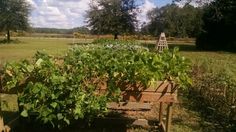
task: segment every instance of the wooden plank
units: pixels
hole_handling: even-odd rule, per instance
[[[120,90],[123,92],[121,94],[122,97],[123,95],[123,101],[140,102],[177,102],[177,85],[171,82],[157,81],[151,88],[151,86],[147,88],[146,89],[140,86],[127,84],[123,84],[119,86],[125,88]],[[97,91],[99,93],[97,94],[102,94],[106,92],[106,86],[103,82],[103,86]]]
[[[168,104],[167,111],[167,117],[166,128],[166,132],[170,132],[171,125],[172,119],[172,109],[173,103],[169,103],[171,104]]]
[[[159,107],[160,105],[159,110],[159,119],[160,125],[162,123],[163,115],[163,102],[160,102],[160,103]]]
[[[135,120],[132,124],[134,126],[140,126],[145,127],[149,127],[149,125],[148,120],[144,119],[139,119]]]
[[[165,132],[166,130],[164,122],[161,122],[159,126],[160,128],[160,132]]]
[[[134,91],[145,92],[149,92],[166,93],[172,93],[176,92],[177,88],[177,84],[176,86],[175,84],[171,82],[157,81],[157,82],[151,85],[152,86],[144,87],[138,84],[134,85],[128,84],[127,83],[119,84],[119,86],[121,89],[121,91]],[[101,84],[98,89],[99,92],[103,92],[106,91],[107,87],[108,86],[104,83],[101,83]]]
[[[169,82],[157,81],[156,83],[152,84],[152,85],[147,87],[147,88],[139,86],[129,85],[123,86],[124,88],[120,90],[125,91],[133,91],[148,92],[166,93],[174,93],[177,89],[177,85],[176,85],[173,83]]]
[[[139,102],[177,102],[177,94],[167,93],[163,93],[165,94],[160,93],[144,92],[135,92],[129,91],[131,92],[122,92],[123,99],[124,101]]]
[[[0,112],[0,132],[5,132],[5,128],[2,115],[1,114]],[[1,109],[0,111],[1,113]]]
[[[129,102],[121,102],[117,103],[115,102],[111,102],[107,104],[107,108],[109,109],[118,110],[132,110],[136,111],[143,110],[151,110],[151,104],[149,103],[145,103]]]

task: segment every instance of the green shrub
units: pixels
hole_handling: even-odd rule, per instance
[[[77,46],[71,49],[66,56],[58,58],[50,56],[47,54],[38,52],[35,56],[33,61],[22,61],[15,63],[9,63],[5,65],[1,71],[2,75],[1,79],[2,89],[7,90],[15,89],[19,94],[20,107],[22,108],[21,115],[25,117],[31,116],[29,114],[35,113],[38,120],[45,124],[49,123],[60,128],[65,126],[78,119],[85,119],[89,121],[98,116],[102,116],[107,112],[106,103],[110,101],[119,101],[120,97],[120,88],[122,88],[122,84],[138,84],[144,88],[150,85],[155,81],[160,80],[164,80],[173,81],[182,87],[186,87],[191,81],[188,75],[190,68],[189,62],[184,58],[178,55],[178,50],[166,51],[160,54],[149,52],[147,49],[137,45],[121,44],[108,44],[106,45],[87,45]],[[98,94],[100,88],[104,86],[106,83],[107,91],[102,94]]]

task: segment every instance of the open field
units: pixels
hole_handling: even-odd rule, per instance
[[[92,42],[92,39],[84,39],[62,38],[41,38],[25,37],[22,37],[18,38],[14,38],[12,39],[17,39],[19,42],[12,44],[0,44],[0,64],[7,61],[16,60],[27,58],[31,56],[33,56],[36,51],[44,51],[51,54],[56,55],[62,54],[63,52],[67,51],[68,47],[69,49],[73,43],[79,44],[80,43],[88,43]],[[210,52],[198,51],[196,50],[194,45],[194,41],[169,41],[169,47],[171,48],[175,47],[179,47],[182,54],[186,57],[192,60],[200,60],[204,58],[212,58],[223,61],[230,61],[235,62],[236,56],[236,54],[232,53],[224,52]],[[156,41],[152,40],[148,40],[146,41],[142,40],[138,42],[141,42],[144,46],[147,45],[147,47],[153,48]]]
[[[17,38],[18,41],[19,39],[19,43],[9,44],[0,44],[0,64],[2,64],[7,61],[9,61],[23,59],[31,57],[38,51],[44,51],[51,54],[56,55],[62,54],[63,52],[67,51],[70,46],[71,46],[73,42],[78,43],[87,43],[92,41],[90,40],[84,40],[76,39],[74,40],[70,38],[71,39],[61,38],[32,38],[28,37],[30,38]]]

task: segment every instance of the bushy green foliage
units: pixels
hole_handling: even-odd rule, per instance
[[[235,37],[236,23],[236,12],[235,14],[236,6],[236,1],[234,0],[215,0],[207,6],[205,7],[203,15],[203,23],[202,30],[197,38],[196,43],[197,48],[203,50],[219,50],[236,51],[236,41]]]
[[[126,33],[134,33],[136,28],[137,20],[136,15],[137,17],[137,11],[138,6],[136,4],[135,0],[96,0],[90,4],[90,10],[88,10],[87,15],[86,14],[88,24],[91,28],[91,32],[95,34],[113,34],[115,39],[118,39],[118,35],[120,35]]]
[[[201,20],[202,14],[202,9],[200,8],[195,7],[189,4],[184,5],[186,6],[180,7],[175,4],[170,4],[172,5],[167,5],[160,8],[157,7],[153,9],[148,13],[148,17],[150,21],[147,24],[143,25],[141,30],[142,34],[150,34],[154,36],[159,36],[161,32],[165,32],[167,36],[176,37],[195,37],[201,32],[202,18]]]
[[[105,95],[96,96],[95,87],[94,85],[87,84],[86,77],[83,73],[82,67],[71,67],[74,66],[65,62],[60,64],[60,60],[53,58],[47,54],[38,52],[35,56],[35,60],[33,62],[25,61],[10,64],[6,64],[3,70],[5,73],[3,79],[3,84],[5,89],[11,89],[13,88],[21,91],[19,97],[20,107],[24,110],[20,113],[24,117],[28,117],[29,114],[36,113],[38,119],[44,123],[51,123],[53,126],[62,127],[70,124],[70,122],[79,118],[91,119],[92,116],[99,116],[106,112],[106,103],[107,99]]]
[[[120,91],[124,84],[133,84],[145,88],[152,84],[158,80],[162,80],[173,81],[182,87],[186,87],[191,82],[188,76],[190,68],[189,62],[184,58],[178,55],[178,50],[166,51],[160,54],[149,52],[147,49],[137,45],[111,44],[105,44],[103,45],[87,45],[77,46],[71,49],[66,56],[59,58],[52,57],[44,53],[38,52],[32,62],[27,61],[23,61],[15,63],[9,63],[1,70],[2,75],[1,79],[2,89],[7,90],[14,89],[19,91],[19,104],[22,109],[21,116],[28,117],[31,113],[36,113],[37,119],[43,123],[50,123],[54,126],[55,124],[58,128],[65,126],[78,119],[84,119],[91,120],[95,117],[102,116],[107,112],[106,103],[110,101],[119,101],[120,97]],[[105,86],[108,89],[104,92],[99,94],[99,89]]]

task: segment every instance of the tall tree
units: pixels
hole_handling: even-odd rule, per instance
[[[29,3],[24,0],[0,0],[0,31],[6,31],[7,33],[7,41],[10,42],[10,31],[13,30],[24,30],[28,28],[29,26],[28,19],[30,8]]]
[[[202,29],[203,29],[201,33],[197,39],[196,45],[199,49],[210,50],[231,50],[236,51],[236,37],[235,33],[236,29],[236,1],[234,0],[216,0],[207,6],[206,5],[203,17],[203,24],[204,22]]]
[[[135,32],[135,30],[137,23],[137,17],[136,19],[138,6],[136,5],[135,0],[94,0],[90,5],[90,9],[87,13],[88,22],[88,26],[92,28],[92,33],[97,34],[112,34],[114,35],[114,39],[118,39],[118,35],[125,33],[131,33]]]
[[[153,9],[153,10],[148,13],[148,17],[150,21],[144,28],[143,31],[149,31],[149,33],[155,36],[159,35],[161,32],[165,32],[168,36],[179,37],[196,37],[199,33],[201,29],[202,20],[201,19],[201,11],[203,11],[199,8],[196,8],[188,4],[183,7],[180,7],[174,4],[170,4],[172,5],[167,5],[163,7],[159,8],[158,7]]]

